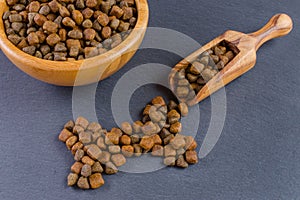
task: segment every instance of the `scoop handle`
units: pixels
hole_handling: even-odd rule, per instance
[[[266,42],[274,38],[275,38],[287,35],[289,33],[290,33],[293,27],[293,22],[291,18],[286,14],[276,14],[276,15],[272,17],[266,25],[261,29],[253,33],[248,34],[256,39],[257,40],[256,45],[256,50],[257,50]]]

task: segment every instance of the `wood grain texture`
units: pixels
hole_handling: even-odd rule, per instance
[[[148,23],[149,13],[147,0],[136,0],[138,15],[137,24],[128,37],[118,46],[104,54],[98,56],[83,60],[69,62],[67,61],[50,61],[38,58],[25,53],[19,49],[8,40],[6,35],[2,18],[3,13],[8,10],[5,0],[0,0],[0,48],[9,59],[20,69],[24,72],[37,79],[52,84],[62,86],[76,86],[90,84],[104,79],[112,75],[125,65],[132,57],[135,53],[140,45],[144,37]]]
[[[229,83],[235,79],[239,77],[248,71],[253,68],[256,62],[256,52],[260,46],[269,40],[275,38],[283,36],[287,34],[292,30],[293,26],[292,19],[288,15],[284,14],[277,14],[271,18],[269,22],[261,29],[256,32],[250,34],[246,34],[239,32],[230,30],[221,35],[204,46],[190,55],[175,66],[170,74],[169,79],[171,90],[175,92],[175,80],[174,78],[176,74],[180,69],[185,68],[201,54],[207,50],[215,46],[224,40],[225,40],[232,44],[240,51],[231,62],[230,62],[205,85],[198,93],[193,100],[186,102],[190,105],[195,105]]]

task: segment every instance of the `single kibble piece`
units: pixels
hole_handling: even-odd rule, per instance
[[[171,140],[175,137],[172,133],[171,135],[170,135],[165,138],[164,139],[164,143],[165,145],[169,144]]]
[[[66,140],[66,145],[69,150],[71,150],[72,146],[78,141],[78,137],[76,136],[72,136]]]
[[[180,133],[182,130],[182,126],[180,122],[175,122],[177,123],[172,124],[170,128],[170,130],[171,132],[177,134],[175,133]]]
[[[174,157],[166,157],[164,160],[164,164],[167,166],[175,166],[176,158]]]
[[[162,96],[158,96],[154,98],[153,98],[151,102],[153,105],[163,106],[167,105],[166,104]]]
[[[152,156],[157,156],[162,157],[164,154],[164,150],[163,146],[159,145],[154,145],[154,147],[152,149]]]
[[[84,0],[76,0],[76,7],[79,9],[83,9],[85,7]]]
[[[108,26],[107,26],[103,28],[101,34],[102,38],[106,39],[110,37],[112,33],[111,28]]]
[[[174,108],[172,111],[171,109],[170,113],[169,111],[167,115],[169,123],[172,124],[173,124],[179,121],[181,116],[180,115]]]
[[[66,142],[67,140],[68,139],[72,136],[74,135],[68,130],[67,129],[63,129],[60,134],[59,136],[59,140],[63,142]]]
[[[105,151],[103,151],[98,159],[99,162],[103,164],[104,164],[110,161],[111,155],[109,152]]]
[[[71,167],[71,171],[77,174],[80,174],[81,170],[83,166],[83,163],[79,162],[75,162]]]
[[[149,115],[150,113],[150,111],[152,107],[152,105],[146,105],[146,106],[143,111],[143,115]]]
[[[60,38],[57,34],[53,33],[54,34],[50,34],[46,39],[47,43],[51,46],[55,46],[54,45],[60,42]]]
[[[82,12],[81,12],[84,18],[87,19],[91,18],[93,16],[94,12],[93,10],[89,8],[84,8],[86,9],[82,10]],[[96,16],[95,18],[97,18]]]
[[[198,159],[197,152],[195,151],[186,151],[185,156],[187,162],[191,164],[195,164],[198,163]]]
[[[92,169],[90,165],[86,164],[82,166],[81,173],[82,176],[87,177],[91,175],[92,171]]]
[[[43,30],[44,30],[48,33],[56,33],[58,29],[58,25],[55,23],[51,21],[46,21],[43,25]]]
[[[99,13],[97,20],[101,26],[107,26],[109,22],[109,18],[106,14],[101,12],[102,13]]]
[[[131,143],[131,138],[127,135],[123,135],[120,139],[121,144],[124,145],[130,145]]]
[[[13,22],[11,25],[12,29],[16,32],[20,32],[20,31],[23,27],[23,23],[19,22]]]
[[[107,148],[103,137],[99,137],[97,140],[97,144],[100,149],[105,150]]]
[[[180,79],[182,80],[178,80],[177,85],[180,86],[188,86],[189,84],[188,80],[186,79]]]
[[[103,169],[100,162],[95,162],[92,166],[92,173],[102,173],[103,171]]]
[[[45,16],[49,14],[50,12],[50,7],[48,5],[44,5],[40,8],[39,13]]]
[[[109,152],[113,154],[116,154],[121,152],[121,150],[120,146],[116,145],[110,145],[108,148]]]
[[[28,44],[31,45],[35,45],[39,43],[39,39],[36,33],[35,32],[31,32],[27,37]]]
[[[88,125],[87,130],[94,132],[97,132],[101,130],[102,128],[100,124],[96,122],[92,122]]]
[[[95,163],[95,161],[88,156],[85,156],[81,159],[82,163],[87,164],[91,166],[93,166]]]
[[[125,32],[129,30],[130,24],[126,22],[120,21],[120,24],[118,28],[118,31],[123,32]]]
[[[80,127],[82,126],[76,125],[75,125],[73,129],[73,133],[75,134],[79,134],[84,131],[84,128]]]
[[[180,99],[181,98],[186,97],[189,93],[189,88],[187,87],[177,87],[176,89],[176,93]]]
[[[118,171],[117,167],[111,162],[109,162],[105,164],[105,173],[109,175],[114,174],[116,174]]]
[[[162,141],[159,135],[157,134],[156,134],[152,136],[154,144],[156,144],[161,145],[162,143]]]
[[[170,145],[166,145],[164,148],[164,156],[167,157],[172,156],[176,156],[176,150]]]
[[[89,189],[90,188],[88,180],[86,177],[80,177],[78,180],[77,185],[79,188],[84,189]]]
[[[102,152],[98,146],[96,145],[92,145],[92,146],[88,148],[87,153],[92,159],[96,160],[100,157]]]
[[[38,12],[40,8],[40,3],[37,1],[33,1],[29,4],[28,9],[28,11],[33,13],[34,12]]]
[[[123,13],[124,11],[122,19],[125,20],[129,20],[132,16],[133,18],[133,11],[132,7],[123,7]]]
[[[108,144],[112,144],[117,145],[119,144],[120,134],[119,134],[115,132],[108,132],[106,135],[105,139],[105,143]]]
[[[69,27],[74,28],[76,24],[75,23],[70,17],[65,17],[64,19],[63,17],[62,23],[63,25]]]
[[[124,13],[124,12],[121,8],[117,6],[113,6],[111,10],[110,15],[116,16],[117,18],[121,18]]]
[[[132,135],[130,136],[131,140],[132,145],[133,144],[136,144],[140,142],[140,136],[137,134]]]
[[[177,104],[177,103],[172,100],[168,103],[168,109],[171,110],[176,109],[178,105]]]
[[[176,150],[177,156],[181,155],[185,155],[183,154],[187,151],[183,148],[179,148],[181,149]]]
[[[170,143],[174,149],[179,149],[185,147],[186,143],[185,138],[183,135],[177,134],[170,142]]]
[[[81,160],[83,157],[85,153],[82,149],[78,149],[75,154],[74,159],[74,160],[78,161],[82,161]]]
[[[97,0],[86,0],[85,4],[87,5],[85,6],[92,8],[97,6],[98,2]]]
[[[54,50],[56,52],[66,52],[67,50],[67,49],[64,43],[59,43],[55,45]]]
[[[99,173],[94,173],[96,174],[92,174],[89,178],[89,182],[91,186],[92,189],[96,189],[102,187],[100,186],[104,185],[105,182],[101,174]]]
[[[121,128],[123,132],[129,135],[133,134],[132,133],[132,125],[131,127],[130,123],[126,122],[124,122],[121,124]]]
[[[8,0],[6,1],[9,6],[12,6],[16,4],[17,2],[18,4],[18,0]]]
[[[154,146],[154,142],[153,137],[149,136],[146,136],[142,138],[140,144],[141,147],[146,150],[152,150],[150,149]]]
[[[72,11],[72,17],[74,21],[75,21],[77,25],[81,25],[81,24],[83,21],[84,20],[83,15],[79,10],[76,10]]]
[[[103,134],[100,130],[99,132],[97,131],[98,132],[93,132],[92,135],[92,142],[97,142],[98,139],[103,136]]]
[[[13,44],[17,45],[22,39],[21,37],[15,34],[11,34],[13,35],[9,35],[8,38]],[[35,49],[34,50],[35,52]]]
[[[89,123],[87,119],[83,117],[82,118],[81,116],[77,118],[75,122],[75,125],[78,125],[84,128],[85,129],[88,127]]]
[[[62,6],[59,7],[59,12],[61,16],[62,17],[66,17],[70,16],[70,12],[69,11],[66,7]]]
[[[180,155],[176,161],[176,166],[183,168],[187,168],[188,166],[188,164],[185,160],[183,155]]]
[[[142,132],[146,135],[150,135],[149,136],[153,135],[157,133],[157,128],[155,124],[151,121],[149,121],[145,123],[142,128]]]
[[[86,29],[92,28],[93,24],[93,22],[89,19],[87,19],[83,21],[82,26]]]
[[[190,68],[190,72],[193,74],[198,75],[204,70],[205,66],[205,65],[201,63],[196,61],[196,62],[193,63]]]
[[[189,109],[186,103],[180,103],[178,106],[178,108],[182,116],[184,116],[184,117],[188,115]]]
[[[78,174],[72,173],[70,173],[67,178],[68,186],[74,186],[76,184],[79,177],[78,178]]]
[[[185,138],[186,142],[185,149],[190,150],[195,150],[197,148],[197,144],[195,140],[192,136],[186,136]]]
[[[133,146],[129,145],[125,145],[120,149],[122,149],[122,153],[127,157],[132,157],[134,152],[134,150]]]
[[[152,122],[156,123],[162,120],[162,116],[163,117],[161,112],[160,111],[156,111],[156,108],[155,107],[151,107],[150,111],[149,116]]]
[[[143,123],[140,121],[135,121],[132,126],[132,128],[135,134],[136,133],[140,133],[141,131],[141,127],[142,129]]]
[[[170,134],[171,136],[171,134],[168,129],[164,128],[163,128],[159,134],[162,139],[163,139],[169,136]]]
[[[115,166],[119,167],[125,164],[126,162],[126,157],[125,159],[124,155],[120,154],[114,154],[116,155],[112,155],[111,159],[114,164],[115,164]]]
[[[76,29],[69,31],[68,34],[69,37],[75,39],[82,39],[83,38],[83,34],[81,30],[77,29]]]
[[[79,141],[83,143],[83,144],[87,144],[92,142],[92,133],[90,132],[85,131],[80,133],[79,134]]]
[[[120,23],[120,20],[115,18],[116,19],[113,19],[110,23],[110,27],[114,30],[116,30],[118,27]]]
[[[142,154],[143,149],[142,148],[139,144],[135,144],[133,145],[134,149],[134,155],[137,157],[141,156]]]

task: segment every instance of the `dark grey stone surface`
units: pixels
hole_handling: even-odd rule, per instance
[[[299,46],[300,36],[300,1],[296,0],[279,1],[243,0],[212,0],[208,1],[188,0],[151,0],[150,5],[150,26],[170,28],[184,33],[203,44],[229,29],[245,32],[251,32],[261,27],[273,15],[279,12],[288,13],[294,20],[294,31],[284,38],[276,39],[264,45],[258,53],[257,66],[248,73],[226,87],[227,97],[227,115],[225,125],[220,139],[211,153],[198,164],[184,170],[168,168],[145,174],[120,173],[113,176],[105,176],[106,184],[100,189],[92,191],[83,191],[66,187],[66,177],[73,159],[63,144],[57,140],[57,136],[64,123],[72,117],[72,88],[51,86],[33,79],[20,71],[0,52],[0,128],[1,132],[0,147],[0,200],[19,199],[140,199],[285,199],[300,199],[300,105],[300,78],[300,50]],[[171,67],[179,61],[181,57],[162,51],[152,50],[140,50],[131,62],[116,74],[98,85],[96,107],[99,120],[107,129],[115,126],[110,108],[110,100],[112,89],[121,75],[140,64],[154,62],[165,64]],[[143,105],[153,97],[160,94],[170,98],[170,93],[164,88],[153,85],[147,85],[136,91],[132,98],[130,108],[133,118],[138,118],[138,114]],[[200,144],[209,124],[211,109],[209,98],[200,104],[201,120],[197,139]]]

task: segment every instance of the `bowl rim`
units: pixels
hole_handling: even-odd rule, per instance
[[[71,61],[57,61],[47,60],[33,56],[24,52],[18,48],[12,43],[8,40],[7,35],[5,31],[4,24],[2,17],[8,6],[7,5],[5,0],[0,0],[0,48],[6,55],[5,51],[9,51],[13,58],[26,59],[26,60],[30,59],[30,61],[33,65],[35,62],[34,68],[42,70],[51,71],[71,71],[86,70],[90,68],[94,68],[96,65],[83,64],[86,62],[88,63],[99,62],[98,68],[101,63],[106,63],[112,61],[132,48],[133,45],[143,36],[148,25],[149,15],[149,9],[148,5],[147,0],[135,0],[137,9],[137,21],[135,27],[131,31],[127,38],[121,43],[116,47],[100,55],[92,57],[87,59]],[[44,64],[37,64],[42,62]]]

